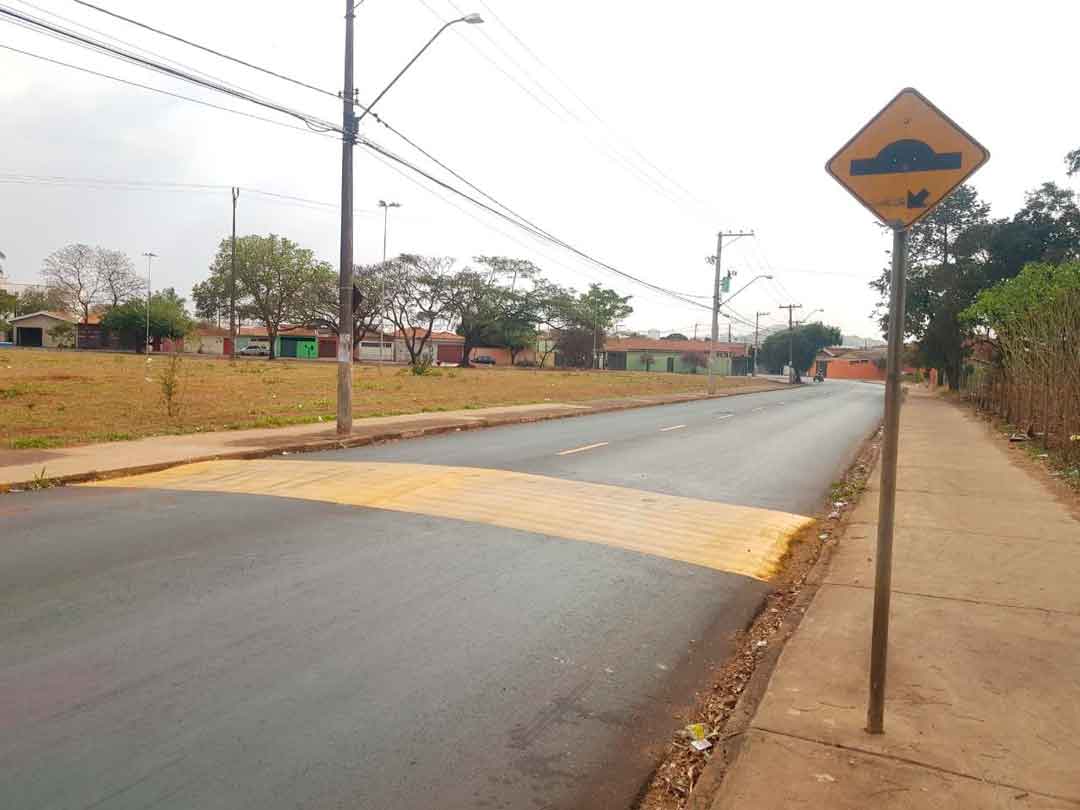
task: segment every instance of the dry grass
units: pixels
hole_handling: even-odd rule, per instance
[[[170,382],[168,357],[120,354],[0,349],[0,448],[44,448],[95,442],[124,440],[153,435],[287,425],[333,419],[336,381],[333,362],[240,360],[235,362],[185,355]],[[571,402],[642,395],[705,391],[705,376],[633,372],[592,372],[515,369],[436,369],[422,378],[398,367],[357,366],[354,378],[354,413],[356,417],[377,416],[543,402]],[[722,378],[722,386],[732,390],[752,383],[749,378]],[[170,399],[164,396],[170,385],[175,386]]]

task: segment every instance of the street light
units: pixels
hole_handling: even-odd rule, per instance
[[[385,343],[385,310],[386,306],[385,295],[385,280],[387,256],[388,209],[401,207],[400,203],[379,199],[378,204],[384,211],[384,226],[382,260],[383,265],[381,274],[380,329],[380,361],[384,361]]]
[[[766,274],[759,274],[753,278],[733,294],[729,296],[724,302],[725,304],[729,304],[732,299],[745,290],[755,282],[760,279],[764,278],[765,279],[772,280],[774,276]]]
[[[152,252],[144,252],[143,256],[147,257],[147,293],[145,349],[149,355],[150,335],[150,306],[152,289],[151,286],[151,259],[159,256]]]
[[[338,372],[336,430],[339,435],[350,435],[352,430],[352,376],[353,358],[352,329],[343,326],[353,322],[353,210],[353,154],[359,123],[417,60],[447,28],[457,23],[478,24],[484,22],[479,14],[471,13],[443,24],[429,40],[376,97],[369,105],[359,105],[354,96],[354,34],[355,0],[346,0],[346,24],[343,102],[341,212],[339,291],[339,326],[337,358]],[[354,105],[362,107],[358,116],[353,109]]]
[[[471,13],[443,24],[430,39],[375,98],[370,104],[366,106],[357,118],[355,123],[359,123],[413,64],[435,41],[447,28],[458,23],[479,24],[484,22],[483,18],[477,13]]]
[[[811,316],[817,313],[823,313],[825,310],[822,308],[818,308],[808,313],[804,318],[797,322],[800,326],[801,325],[810,321]]]

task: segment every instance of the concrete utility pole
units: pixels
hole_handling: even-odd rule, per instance
[[[350,435],[352,428],[352,382],[353,356],[352,339],[353,307],[353,152],[356,136],[356,117],[353,111],[355,97],[354,78],[354,14],[355,0],[346,0],[345,64],[344,70],[341,184],[341,210],[338,337],[337,358],[338,375],[337,396],[337,435]]]
[[[778,309],[787,309],[789,313],[789,383],[793,383],[795,378],[795,371],[793,361],[793,332],[794,328],[793,313],[793,309],[801,309],[803,305],[792,305],[779,305]]]
[[[761,316],[767,315],[771,312],[755,312],[755,328],[753,350],[752,372],[752,376],[756,376],[756,370],[758,350],[759,326],[759,320]]]
[[[714,364],[716,344],[719,339],[719,316],[721,281],[721,266],[723,241],[725,237],[735,239],[745,236],[753,236],[753,231],[743,232],[728,232],[720,231],[717,235],[717,251],[715,256],[710,259],[714,264],[714,282],[711,341],[708,354],[708,394],[716,394],[716,384]],[[729,281],[733,274],[729,272],[727,277]]]
[[[152,258],[158,257],[156,253],[146,251],[143,255],[147,258],[147,293],[146,316],[145,345],[145,350],[149,355],[150,347],[150,309],[152,292],[151,271],[151,264]]]
[[[236,211],[240,187],[232,187],[231,193],[232,197],[232,223],[231,256],[230,303],[230,312],[229,329],[231,344],[230,356],[235,358],[237,335],[236,306]]]

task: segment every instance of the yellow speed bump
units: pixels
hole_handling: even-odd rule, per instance
[[[793,536],[813,519],[779,511],[731,505],[620,487],[492,469],[414,464],[277,460],[225,460],[204,462],[137,476],[91,483],[83,486],[157,489],[286,497],[455,519],[611,546],[761,579],[773,575]]]

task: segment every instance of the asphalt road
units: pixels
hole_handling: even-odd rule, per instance
[[[632,802],[673,727],[672,712],[690,699],[707,665],[725,656],[730,636],[753,616],[769,585],[698,543],[704,564],[689,564],[674,551],[694,515],[717,513],[729,535],[793,513],[810,513],[881,414],[881,387],[832,381],[820,386],[442,436],[277,461],[240,462],[247,474],[218,468],[5,496],[0,504],[0,807],[36,808],[624,808]],[[351,501],[349,478],[341,485],[342,463],[380,481],[366,501]],[[303,478],[306,495],[289,485]]]

